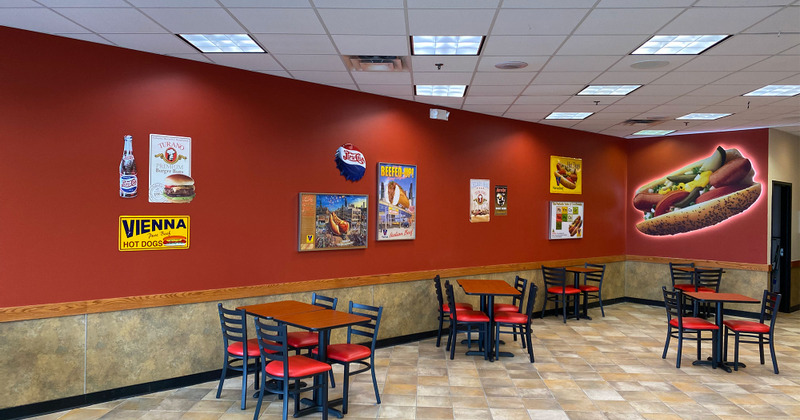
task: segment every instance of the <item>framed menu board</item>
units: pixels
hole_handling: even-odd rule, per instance
[[[299,208],[298,251],[305,251],[367,248],[368,213],[367,209],[368,201],[368,195],[312,193],[300,193]]]
[[[584,202],[570,202],[550,201],[549,224],[549,239],[578,239],[583,237],[584,206]]]

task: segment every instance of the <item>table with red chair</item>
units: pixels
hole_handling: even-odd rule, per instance
[[[565,267],[566,271],[574,274],[574,288],[580,290],[584,294],[583,309],[583,313],[579,315],[578,308],[578,301],[575,302],[575,307],[576,319],[584,318],[591,320],[592,318],[588,314],[587,296],[586,295],[588,291],[594,292],[599,290],[598,286],[591,289],[584,290],[580,284],[580,276],[582,275],[598,273],[602,273],[605,269],[595,266],[589,266],[586,265],[582,266],[571,266]]]
[[[714,347],[711,360],[698,360],[692,363],[695,365],[710,365],[715,368],[718,367],[730,372],[731,370],[728,363],[723,359],[723,341],[721,336],[723,329],[723,303],[742,303],[753,304],[762,303],[758,300],[744,295],[732,293],[698,292],[690,291],[683,294],[697,302],[704,303],[715,304],[715,323],[719,329],[713,333],[717,334],[717,338],[714,342]]]
[[[495,296],[522,296],[521,292],[503,280],[467,279],[456,280],[466,295],[475,295],[480,296],[480,310],[488,315],[490,322],[487,333],[490,334],[494,329],[493,321],[494,317],[494,300]],[[487,347],[484,349],[488,356],[489,360],[493,360],[494,352],[492,351],[493,341],[489,338]],[[509,352],[497,352],[499,356],[513,357],[513,354]],[[480,354],[478,351],[472,354]]]

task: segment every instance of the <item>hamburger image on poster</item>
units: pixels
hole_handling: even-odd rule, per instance
[[[163,193],[168,202],[177,203],[187,203],[192,201],[195,196],[195,184],[194,179],[184,174],[172,174],[164,178],[164,189]]]

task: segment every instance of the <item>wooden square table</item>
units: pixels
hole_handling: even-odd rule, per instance
[[[488,332],[490,339],[494,330],[494,311],[493,309],[495,296],[520,296],[521,292],[503,280],[465,279],[457,279],[458,283],[467,295],[477,295],[481,297],[480,310],[488,315],[490,319],[489,330]],[[485,351],[489,353],[483,355],[491,361],[494,354],[492,350],[493,340],[489,339]],[[499,356],[513,357],[513,354],[509,352],[500,352]],[[473,355],[481,352],[468,351],[467,354]]]
[[[267,319],[272,319],[277,316],[295,313],[309,312],[323,310],[325,308],[308,303],[292,300],[284,300],[282,301],[271,302],[260,304],[250,305],[238,307],[237,309],[244,309],[247,314]]]

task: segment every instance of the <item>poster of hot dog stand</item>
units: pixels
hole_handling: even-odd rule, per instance
[[[186,137],[156,134],[150,134],[149,173],[149,203],[189,203],[195,198],[195,189],[194,180],[191,176],[191,137]]]
[[[550,193],[573,194],[582,194],[582,159],[556,156],[550,156]]]
[[[368,195],[344,194],[300,193],[299,208],[298,251],[310,251],[367,248],[368,218]]]
[[[416,196],[417,170],[416,166],[410,165],[386,163],[378,163],[378,198],[377,241],[396,240],[415,240],[416,226]]]
[[[578,239],[583,237],[583,224],[584,202],[566,202],[550,201],[549,232],[549,239]]]

